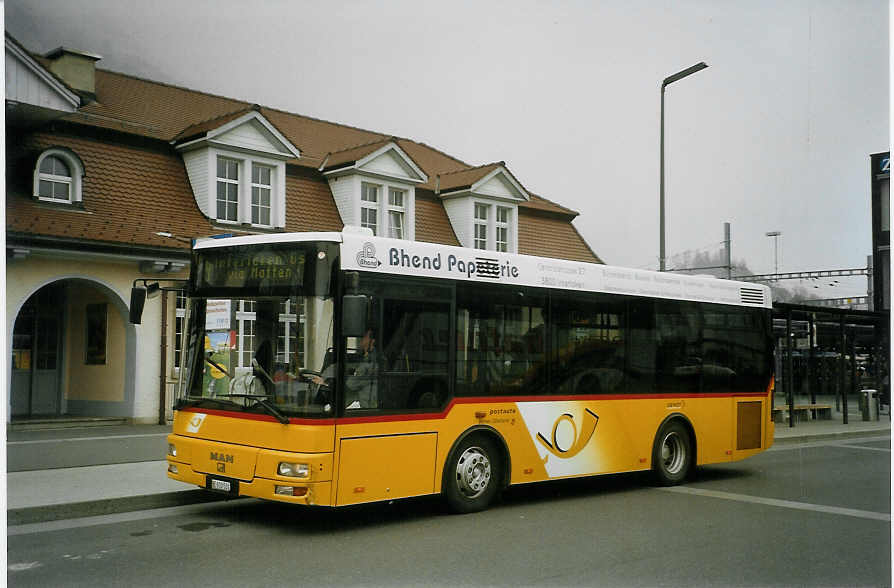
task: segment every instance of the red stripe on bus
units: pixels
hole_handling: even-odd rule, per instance
[[[271,415],[262,414],[246,413],[238,411],[232,411],[216,409],[204,409],[197,407],[186,407],[188,408],[178,409],[182,412],[191,412],[215,415],[220,416],[250,420],[274,422],[279,422],[276,418]],[[334,418],[317,419],[305,418],[289,418],[289,424],[306,425],[332,425],[336,423]]]

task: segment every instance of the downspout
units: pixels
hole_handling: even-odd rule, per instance
[[[158,416],[158,424],[163,425],[167,424],[166,413],[166,348],[167,306],[168,292],[162,290],[161,303],[161,324],[160,347],[160,372]]]

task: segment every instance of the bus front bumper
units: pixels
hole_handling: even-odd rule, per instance
[[[230,480],[236,483],[237,492],[219,492],[223,495],[234,497],[251,497],[295,504],[308,505],[330,506],[331,482],[310,482],[277,480],[258,477],[248,480]],[[168,457],[168,478],[189,484],[195,485],[215,493],[215,491],[208,479],[222,479],[216,476],[195,471],[190,464],[175,461]],[[298,489],[291,495],[286,494],[288,488]]]

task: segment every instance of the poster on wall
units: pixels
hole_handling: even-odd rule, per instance
[[[107,305],[104,303],[100,304],[88,304],[86,307],[86,332],[85,363],[88,365],[106,365],[107,322]]]
[[[227,393],[230,380],[233,374],[232,357],[234,348],[235,332],[226,330],[207,331],[205,338],[205,348],[206,358],[203,379],[203,393],[207,396],[215,396]]]
[[[207,301],[206,314],[206,331],[211,331],[228,330],[230,327],[231,313],[231,300],[227,299],[210,299]]]

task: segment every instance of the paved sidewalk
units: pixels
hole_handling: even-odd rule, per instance
[[[166,507],[223,499],[222,497],[166,478],[166,461],[154,460],[23,471],[7,472],[7,504],[8,526]],[[776,423],[775,442],[780,444],[808,441],[843,439],[853,437],[890,434],[891,422],[885,413],[879,421],[863,422],[858,415],[850,415],[850,424],[842,424],[838,413],[837,419],[800,422],[792,429],[785,423]],[[54,433],[40,431],[31,436],[36,445],[26,446],[29,435],[18,431],[12,436],[7,448],[39,447],[41,451],[46,451],[54,439],[61,445],[96,442],[96,437],[108,438],[117,435],[123,440],[146,438],[150,440],[160,432],[159,426],[112,427],[100,434],[96,427],[87,432],[79,430],[58,431]],[[117,446],[128,448],[124,441]],[[157,455],[164,456],[162,448]],[[113,462],[116,456],[108,456]]]

